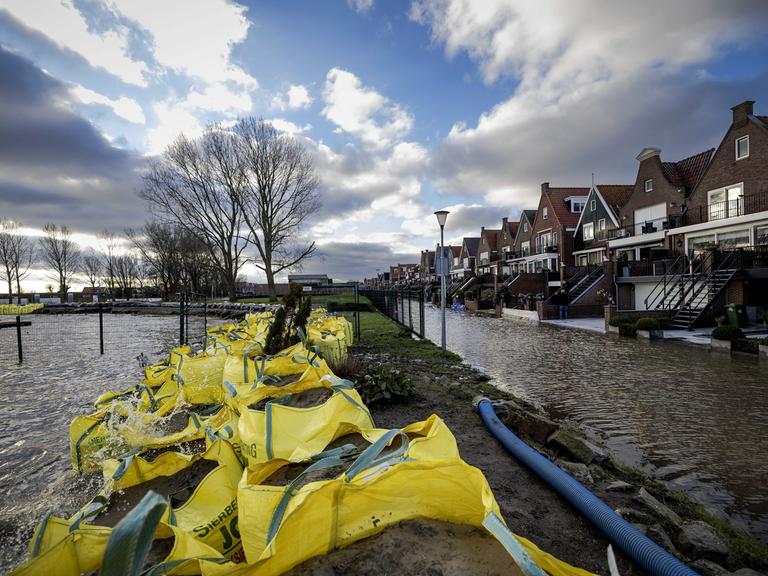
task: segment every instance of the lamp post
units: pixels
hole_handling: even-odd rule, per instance
[[[445,310],[446,306],[446,267],[447,261],[444,250],[444,228],[449,212],[445,210],[441,210],[435,212],[440,228],[440,265],[441,287],[441,341],[442,351],[446,350],[446,314]]]

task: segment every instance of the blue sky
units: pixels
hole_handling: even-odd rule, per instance
[[[390,263],[412,261],[436,240],[433,210],[449,207],[448,238],[455,240],[536,205],[540,182],[568,186],[587,185],[593,171],[601,183],[633,183],[637,151],[646,146],[661,146],[664,159],[677,160],[717,144],[729,123],[730,107],[746,99],[757,100],[757,114],[768,114],[768,44],[764,32],[768,19],[768,4],[758,1],[679,0],[671,4],[551,0],[418,0],[410,1],[348,0],[261,2],[151,0],[0,0],[0,69],[14,85],[2,93],[6,122],[0,124],[0,137],[21,145],[0,149],[0,215],[22,221],[33,232],[50,220],[70,225],[88,245],[100,230],[140,226],[149,216],[136,194],[146,157],[159,153],[177,134],[198,135],[206,123],[254,114],[303,140],[315,158],[325,206],[305,234],[319,243],[321,256],[305,268],[344,279],[362,277]],[[22,138],[17,120],[27,113],[34,127]]]

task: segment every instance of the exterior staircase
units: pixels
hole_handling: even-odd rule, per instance
[[[596,283],[604,277],[603,266],[581,266],[575,273],[570,276],[566,281],[569,287],[569,301],[572,305],[591,288]],[[554,294],[548,298],[546,302],[550,304]]]
[[[694,261],[683,255],[677,259],[645,300],[646,310],[667,310],[674,311],[671,324],[673,328],[691,330],[712,305],[738,271],[736,251],[722,253],[715,251],[708,251]]]

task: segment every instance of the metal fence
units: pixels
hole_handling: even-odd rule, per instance
[[[407,288],[403,289],[392,288],[388,289],[366,289],[360,292],[361,295],[367,297],[375,308],[420,338],[424,338],[424,329],[425,323],[424,319],[425,301],[424,289],[418,288]]]

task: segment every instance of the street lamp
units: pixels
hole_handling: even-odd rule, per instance
[[[446,349],[446,318],[445,314],[446,300],[446,280],[447,258],[445,258],[444,245],[444,228],[449,212],[445,210],[441,210],[434,213],[437,218],[440,228],[441,237],[440,238],[440,265],[441,287],[441,319],[442,337],[441,344],[444,352]]]

